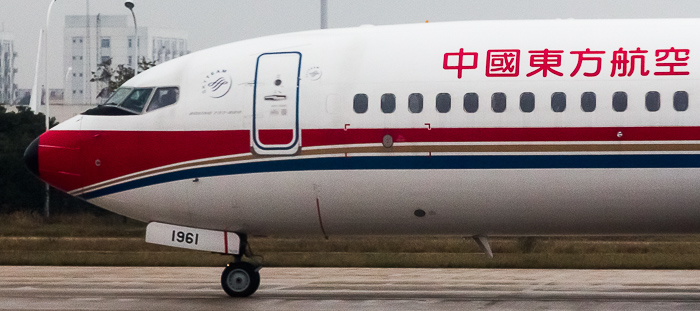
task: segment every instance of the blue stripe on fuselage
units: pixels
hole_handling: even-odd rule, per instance
[[[463,169],[601,169],[624,168],[700,168],[700,154],[628,154],[626,155],[483,155],[437,156],[371,156],[316,158],[290,159],[232,164],[209,167],[195,168],[152,176],[119,184],[83,194],[79,196],[86,200],[124,191],[179,180],[218,176],[276,172],[340,170],[440,170]]]

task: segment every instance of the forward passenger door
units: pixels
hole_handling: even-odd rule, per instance
[[[277,53],[265,53],[260,55],[257,60],[253,101],[253,119],[252,130],[254,151],[259,154],[272,155],[287,155],[296,153],[299,145],[299,118],[298,114],[299,98],[299,79],[302,54],[298,52],[279,52]]]

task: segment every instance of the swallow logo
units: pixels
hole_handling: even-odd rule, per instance
[[[306,76],[309,80],[314,81],[318,80],[321,78],[322,74],[322,72],[320,68],[318,67],[312,67],[307,70]]]
[[[202,94],[206,94],[212,98],[220,98],[224,96],[229,92],[231,88],[232,82],[231,76],[227,72],[227,70],[216,70],[207,75],[203,81],[202,86]]]

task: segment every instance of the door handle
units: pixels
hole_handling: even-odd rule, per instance
[[[269,101],[280,101],[285,100],[287,99],[286,95],[269,95],[264,97],[264,100]]]

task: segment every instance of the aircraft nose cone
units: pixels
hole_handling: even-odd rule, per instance
[[[38,169],[39,163],[38,155],[39,143],[39,136],[26,148],[24,155],[24,159],[25,165],[31,173],[38,177],[39,175],[39,167]]]

